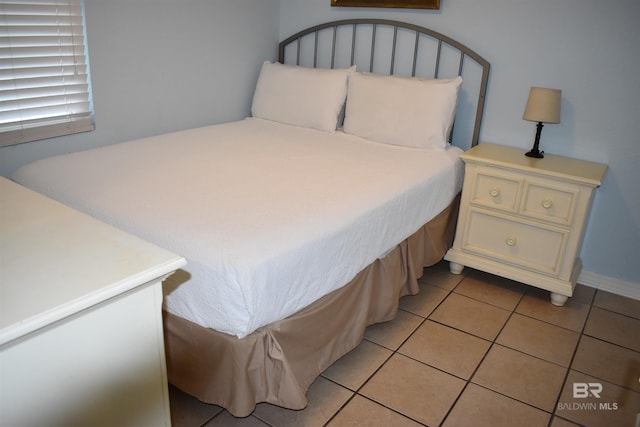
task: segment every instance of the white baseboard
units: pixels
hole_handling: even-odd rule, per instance
[[[640,300],[640,283],[635,283],[619,279],[606,276],[583,270],[578,277],[577,283],[630,298]]]

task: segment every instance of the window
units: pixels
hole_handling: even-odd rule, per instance
[[[79,132],[94,130],[84,33],[82,0],[0,0],[0,146],[4,146]]]

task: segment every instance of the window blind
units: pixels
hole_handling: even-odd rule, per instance
[[[0,146],[8,145],[90,130],[94,128],[93,123],[83,23],[83,0],[0,0]]]

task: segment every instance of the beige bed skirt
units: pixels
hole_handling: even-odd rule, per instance
[[[164,312],[165,341],[169,383],[202,401],[224,407],[234,416],[243,417],[251,414],[257,403],[266,402],[292,409],[302,409],[307,405],[306,392],[311,383],[329,366],[360,343],[368,325],[393,319],[396,315],[400,296],[419,293],[418,280],[422,275],[424,267],[438,263],[452,244],[459,201],[459,196],[451,205],[383,258],[374,261],[345,286],[327,295],[291,316],[261,328],[242,339],[200,326],[168,313]]]

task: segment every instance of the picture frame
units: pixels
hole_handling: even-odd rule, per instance
[[[436,10],[440,9],[440,0],[331,0],[331,7],[361,7],[384,8],[401,8],[424,9],[431,9]]]

